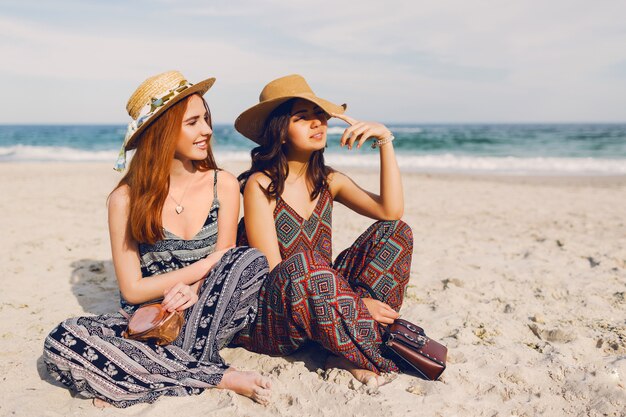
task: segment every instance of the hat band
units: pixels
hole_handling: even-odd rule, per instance
[[[155,114],[161,108],[168,102],[186,89],[190,88],[193,84],[184,79],[180,81],[178,86],[166,91],[160,95],[151,98],[149,103],[142,107],[136,120],[132,120],[128,125],[124,140],[117,158],[114,168],[116,171],[120,172],[124,170],[126,166],[126,148],[129,141],[142,125],[149,121]]]

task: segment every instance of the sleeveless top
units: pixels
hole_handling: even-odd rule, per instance
[[[217,242],[218,230],[217,218],[220,205],[218,200],[217,185],[218,170],[216,168],[214,176],[213,186],[214,196],[208,215],[203,225],[197,234],[189,240],[185,240],[163,228],[164,238],[152,244],[144,243],[139,243],[138,247],[142,277],[150,277],[182,268],[191,264],[213,253]],[[131,315],[138,305],[129,304],[120,296],[121,307]]]
[[[296,253],[304,251],[312,251],[320,253],[328,263],[332,265],[332,207],[333,203],[332,196],[328,188],[324,187],[321,191],[316,205],[310,219],[303,219],[281,196],[276,199],[276,205],[273,214],[281,258],[284,260]],[[245,231],[245,226],[242,218],[238,230],[238,245],[249,245]]]

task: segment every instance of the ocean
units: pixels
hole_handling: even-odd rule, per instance
[[[404,170],[418,172],[523,175],[626,175],[626,124],[397,124],[387,125],[397,138],[394,143],[400,167]],[[113,165],[125,132],[124,125],[0,125],[0,162],[109,162]],[[337,143],[345,127],[330,126],[328,132],[327,164],[339,167],[378,167],[378,152],[366,146],[360,150],[341,149]],[[249,154],[254,144],[239,134],[229,125],[215,125],[214,130],[214,152],[218,163],[229,161],[249,161]]]

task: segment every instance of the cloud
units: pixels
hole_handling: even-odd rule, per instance
[[[49,4],[36,8],[26,0],[0,11],[0,71],[6,80],[58,80],[70,91],[80,83],[96,81],[102,85],[102,101],[126,96],[139,81],[156,72],[178,67],[193,80],[212,74],[219,78],[213,96],[219,106],[216,120],[229,121],[255,101],[262,86],[271,79],[296,71],[308,77],[317,93],[337,101],[349,101],[351,109],[364,117],[404,121],[607,120],[623,118],[622,109],[626,104],[626,78],[624,74],[626,31],[622,22],[626,7],[623,2],[609,0],[596,7],[583,0],[523,1],[442,1],[397,0],[387,3],[363,0],[305,2],[300,0],[187,1],[182,4],[171,0],[97,3],[66,0]],[[72,107],[59,105],[59,113]],[[13,117],[11,109],[1,117]],[[8,89],[11,94],[19,92],[18,88]],[[85,114],[88,121],[95,115]]]

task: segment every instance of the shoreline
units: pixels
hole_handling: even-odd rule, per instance
[[[583,174],[565,174],[561,173],[551,174],[511,174],[495,172],[444,172],[414,171],[400,168],[402,175],[420,178],[497,182],[528,184],[563,185],[618,186],[626,185],[626,174],[599,174],[595,173]],[[113,171],[113,163],[99,161],[95,162],[83,161],[1,161],[0,170],[9,169],[13,166],[28,169],[42,170],[47,165],[62,170],[69,166],[79,169],[109,169],[120,177],[124,174]],[[249,163],[236,160],[218,161],[219,166],[236,176],[248,168]],[[336,163],[337,169],[349,175],[377,175],[378,170],[373,174],[370,168],[357,167],[349,165],[344,166]]]

